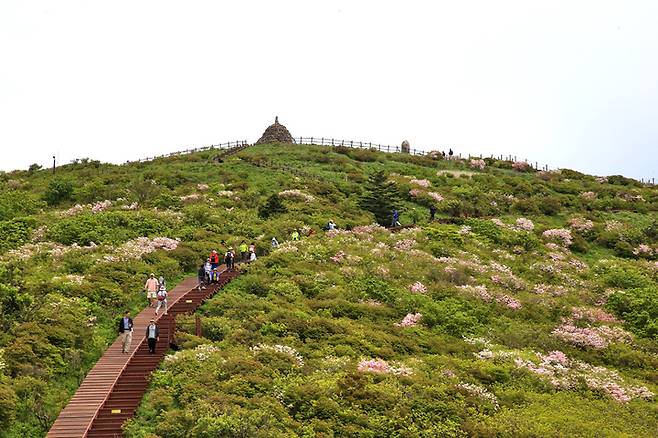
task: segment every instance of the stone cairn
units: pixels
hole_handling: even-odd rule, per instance
[[[261,137],[255,144],[277,143],[275,142],[284,143],[296,143],[286,127],[278,123],[278,117],[275,117],[275,122],[267,128]]]
[[[409,154],[410,152],[410,143],[406,140],[404,140],[401,145],[401,153]]]

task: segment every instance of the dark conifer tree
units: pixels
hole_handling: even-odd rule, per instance
[[[396,208],[399,201],[399,193],[394,183],[389,181],[384,171],[379,171],[371,175],[366,183],[364,193],[359,201],[360,207],[374,214],[376,221],[381,225],[386,226],[390,224],[393,209]]]

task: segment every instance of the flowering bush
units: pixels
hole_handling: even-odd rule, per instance
[[[633,254],[637,256],[644,257],[650,257],[654,255],[655,254],[655,250],[648,245],[644,244],[641,244],[633,250]]]
[[[347,254],[343,251],[338,251],[334,256],[330,257],[331,261],[335,262],[336,263],[340,263],[345,259],[346,255]]]
[[[358,371],[363,372],[368,372],[380,374],[392,374],[400,376],[409,376],[413,374],[413,370],[410,368],[400,364],[396,366],[390,364],[386,361],[382,359],[362,359],[357,366]]]
[[[629,342],[632,338],[630,334],[624,330],[618,327],[610,327],[606,326],[594,327],[579,327],[575,326],[572,320],[566,320],[562,325],[558,327],[552,332],[554,336],[566,342],[576,346],[585,347],[590,347],[596,349],[601,349],[606,348],[610,343]]]
[[[520,302],[512,297],[511,297],[507,295],[500,295],[496,297],[496,302],[500,303],[513,310],[517,310],[521,308],[522,307]]]
[[[550,240],[557,240],[561,242],[564,247],[569,247],[573,243],[571,234],[570,230],[566,229],[550,229],[543,232],[542,235],[545,239]]]
[[[170,251],[176,249],[179,243],[179,240],[162,237],[149,238],[145,237],[141,237],[129,241],[117,248],[114,255],[105,255],[104,260],[108,262],[112,262],[121,260],[138,259],[145,255],[153,252],[159,249]]]
[[[444,197],[439,194],[435,192],[428,192],[427,195],[432,199],[435,201],[440,202],[444,200]]]
[[[427,291],[427,287],[420,282],[418,281],[409,286],[409,288],[410,292],[418,294],[425,294]]]
[[[427,188],[431,186],[431,182],[429,180],[425,179],[411,179],[409,182],[410,184],[417,185],[421,187]]]
[[[591,191],[586,191],[588,192],[582,192],[580,195],[581,198],[585,200],[592,200],[596,199],[597,195],[596,193]]]
[[[198,185],[197,183],[197,189],[200,191],[205,191],[209,189],[209,188],[208,184],[199,183]]]
[[[291,199],[298,200],[306,202],[312,202],[315,198],[311,195],[303,192],[297,189],[292,189],[290,190],[285,190],[278,193],[279,196],[285,199]]]
[[[582,382],[586,384],[591,390],[598,390],[609,396],[617,402],[627,402],[634,398],[645,399],[650,399],[654,397],[653,393],[643,386],[628,385],[616,372],[603,367],[594,366],[578,360],[571,360],[563,353],[559,351],[554,351],[547,355],[536,354],[540,360],[539,364],[517,357],[514,362],[518,367],[526,369],[548,380],[554,386],[559,389],[573,389]]]
[[[484,170],[484,169],[486,166],[486,164],[484,160],[480,159],[471,159],[469,164],[471,168],[475,169]]]
[[[98,202],[92,205],[90,210],[94,213],[98,213],[103,211],[110,207],[113,203],[109,200],[103,200],[105,201]]]
[[[194,351],[195,353],[195,358],[200,361],[205,361],[213,354],[221,350],[217,347],[210,344],[203,344],[196,347]]]
[[[520,161],[516,161],[512,164],[512,168],[515,170],[520,171],[524,171],[528,170],[530,166],[529,165],[528,163]]]
[[[493,404],[495,410],[499,409],[499,403],[497,398],[494,394],[490,393],[487,389],[479,385],[467,383],[460,383],[455,386],[459,389],[462,390],[468,394],[475,397],[489,402]]]
[[[414,188],[409,191],[409,195],[412,197],[418,197],[418,196],[422,195],[423,192],[419,189]]]
[[[408,251],[415,247],[417,243],[415,240],[411,239],[404,239],[397,241],[394,246],[396,250],[403,251]]]
[[[396,323],[395,326],[402,327],[411,327],[416,326],[422,317],[422,313],[408,313],[403,319],[400,323]]]
[[[299,366],[304,366],[304,359],[297,350],[291,347],[283,345],[278,344],[274,345],[263,344],[261,343],[251,347],[251,351],[256,355],[262,352],[272,352],[284,355],[289,357]]]
[[[584,232],[590,231],[594,225],[592,221],[585,219],[581,217],[571,218],[568,222],[569,226],[573,229],[577,231]]]
[[[526,231],[530,231],[534,230],[534,223],[529,219],[524,218],[522,217],[523,218],[518,218],[516,221],[516,229],[519,230]]]

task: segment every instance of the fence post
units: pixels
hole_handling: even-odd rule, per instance
[[[195,318],[195,334],[197,337],[201,337],[202,335],[201,319],[200,316],[196,315]]]

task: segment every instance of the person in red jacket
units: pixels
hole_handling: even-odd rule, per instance
[[[216,250],[212,250],[212,251],[209,258],[210,258],[211,268],[212,270],[216,269],[219,265],[219,255]]]

